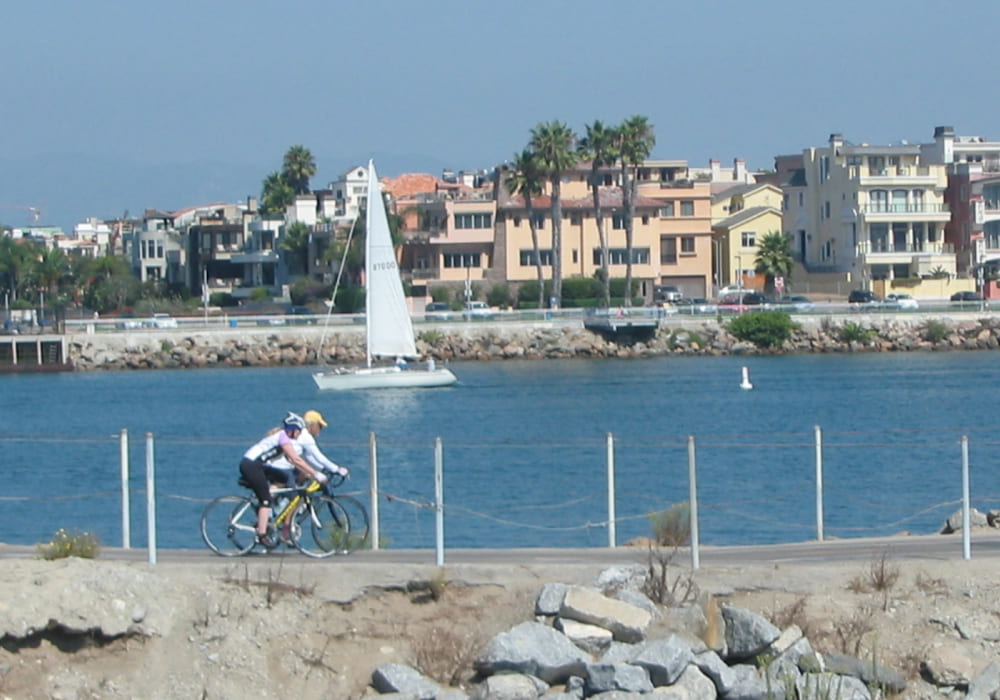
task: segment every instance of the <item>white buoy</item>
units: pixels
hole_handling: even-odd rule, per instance
[[[753,384],[749,380],[749,374],[747,366],[742,366],[742,381],[739,387],[744,390],[749,390],[753,389]]]

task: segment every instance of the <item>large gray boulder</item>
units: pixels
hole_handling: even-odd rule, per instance
[[[563,634],[543,624],[535,622],[525,622],[491,639],[483,653],[475,663],[476,669],[482,675],[491,675],[505,671],[533,675],[550,684],[563,683],[570,676],[584,676],[586,664],[593,662],[591,656],[576,646]]]
[[[675,634],[671,634],[668,638],[649,641],[638,648],[632,658],[631,663],[646,669],[654,686],[664,686],[674,684],[687,665],[694,661],[694,655],[688,641]]]
[[[725,623],[726,659],[739,661],[752,659],[765,650],[780,637],[781,632],[777,627],[763,617],[747,609],[730,606],[723,606],[722,613]]]
[[[435,682],[427,678],[411,667],[394,663],[387,663],[377,667],[372,676],[372,686],[381,693],[400,693],[404,695],[410,694],[419,700],[435,700],[441,691],[440,686]]]
[[[567,591],[560,608],[560,617],[599,626],[611,631],[616,640],[635,643],[643,640],[652,617],[649,612],[638,607],[624,602],[606,597],[596,590],[573,586]]]

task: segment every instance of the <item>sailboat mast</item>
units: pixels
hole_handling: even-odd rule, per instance
[[[365,321],[366,335],[366,365],[369,369],[372,365],[371,341],[372,337],[372,294],[371,286],[373,262],[373,258],[371,249],[373,209],[375,205],[375,198],[381,198],[372,158],[368,165],[368,186],[366,216],[365,247],[365,301],[366,317]],[[377,202],[381,207],[381,201]]]

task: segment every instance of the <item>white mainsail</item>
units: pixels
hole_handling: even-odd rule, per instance
[[[381,189],[373,161],[369,160],[368,169],[368,194],[366,228],[366,262],[365,266],[367,353],[367,364],[371,367],[372,357],[417,357],[413,328],[403,289]]]

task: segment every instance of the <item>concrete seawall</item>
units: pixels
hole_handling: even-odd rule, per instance
[[[803,316],[795,319],[799,326],[790,339],[779,349],[761,349],[735,338],[727,331],[727,322],[714,319],[663,319],[650,341],[622,345],[585,329],[577,322],[425,324],[418,328],[418,352],[437,361],[476,360],[636,357],[676,355],[700,355],[910,351],[915,350],[992,350],[1000,348],[1000,319],[991,315],[942,317],[921,314],[899,315],[846,314],[838,316]],[[168,329],[66,335],[69,358],[77,370],[151,369],[162,368],[297,366],[352,364],[365,361],[363,327],[343,327],[292,326],[279,328],[208,330]]]

